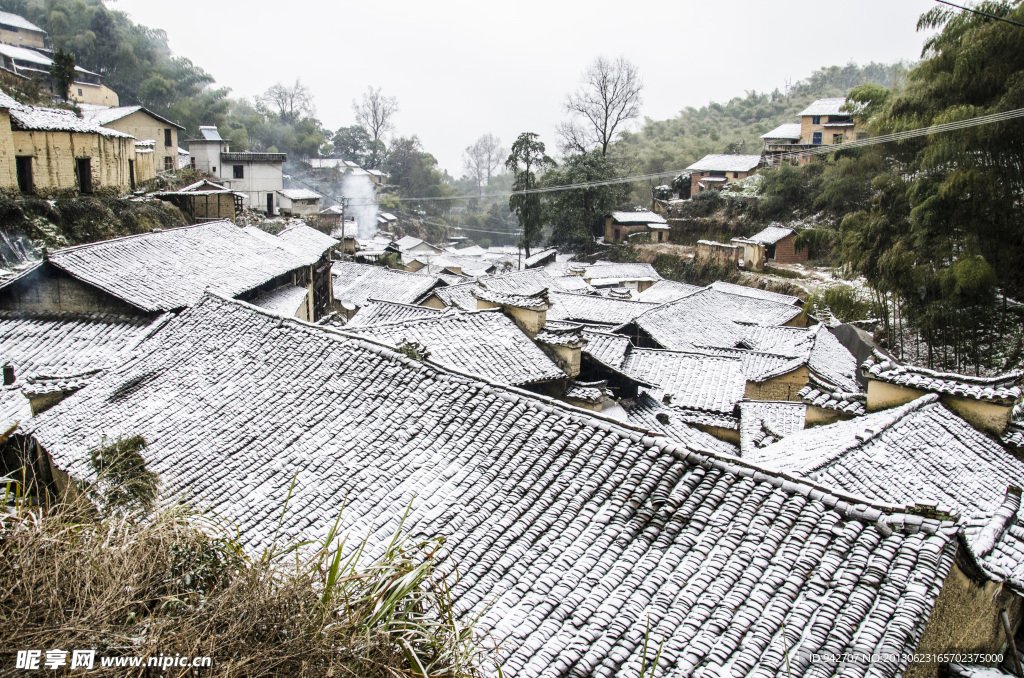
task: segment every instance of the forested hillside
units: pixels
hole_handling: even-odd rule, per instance
[[[744,97],[736,97],[725,103],[712,102],[698,109],[692,107],[684,108],[676,118],[658,121],[647,118],[639,132],[625,134],[615,147],[615,156],[632,163],[642,172],[662,172],[684,168],[709,153],[740,153],[759,154],[762,148],[761,135],[786,122],[798,122],[797,114],[817,98],[844,96],[856,86],[869,83],[890,87],[898,83],[906,72],[906,64],[869,64],[861,67],[851,63],[845,66],[833,66],[820,69],[783,92],[777,89],[769,93],[748,91]]]

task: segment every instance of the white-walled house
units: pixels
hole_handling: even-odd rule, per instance
[[[286,160],[286,153],[246,152],[231,152],[228,140],[222,139],[215,126],[200,126],[201,138],[188,141],[192,167],[211,173],[231,190],[247,194],[250,208],[273,215],[278,213],[277,192],[283,190],[283,164]]]
[[[279,208],[282,214],[288,216],[319,215],[319,205],[320,200],[323,196],[310,189],[294,188],[277,191],[279,203]]]

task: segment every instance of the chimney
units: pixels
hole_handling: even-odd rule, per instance
[[[13,385],[16,379],[15,376],[14,366],[11,364],[5,364],[3,367],[3,382],[5,386]]]
[[[510,294],[489,289],[481,282],[481,286],[473,289],[472,293],[476,297],[478,309],[500,308],[515,321],[520,328],[533,339],[542,331],[546,323],[546,312],[550,307],[547,288],[543,288],[532,294]]]
[[[582,332],[582,326],[563,328],[546,327],[534,338],[536,342],[544,352],[555,361],[568,377],[573,378],[577,377],[581,370],[582,348],[587,344]]]

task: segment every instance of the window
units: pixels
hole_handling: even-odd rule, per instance
[[[175,169],[174,164],[174,159],[170,156],[164,156],[164,171],[172,171]]]
[[[190,165],[192,169],[195,169],[196,167],[196,159],[193,157],[191,157],[190,160]]]
[[[23,193],[32,193],[34,189],[32,161],[32,156],[16,156],[16,169],[19,191]]]
[[[812,116],[812,124],[815,125],[820,125],[821,123],[821,116]]]
[[[76,171],[80,192],[85,194],[92,193],[92,185],[91,158],[76,158],[75,162],[76,166]]]
[[[244,178],[244,165],[233,165],[233,178],[240,179]]]
[[[812,138],[812,144],[817,145],[822,144],[822,132],[814,132]]]
[[[168,128],[164,128],[164,143],[167,148],[173,145],[172,140],[172,130]]]
[[[83,90],[80,88],[79,87],[77,91],[78,95],[79,96],[83,96]]]
[[[733,177],[734,179],[738,179],[739,177],[739,172],[734,171],[733,173]]]
[[[217,170],[216,171],[216,166],[211,166],[211,174],[216,174]]]
[[[835,144],[840,144],[842,143],[844,139],[844,135],[840,133],[841,134],[833,134],[832,137],[832,143]]]

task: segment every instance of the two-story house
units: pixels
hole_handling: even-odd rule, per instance
[[[286,160],[286,153],[250,152],[231,152],[228,140],[222,138],[215,126],[199,126],[201,138],[188,140],[192,167],[208,172],[216,177],[231,190],[247,194],[251,209],[264,211],[270,216],[278,213],[277,193],[283,189],[283,165]]]

